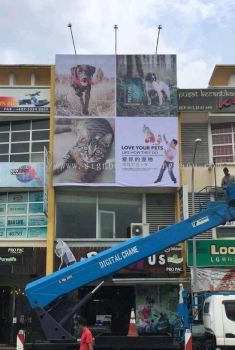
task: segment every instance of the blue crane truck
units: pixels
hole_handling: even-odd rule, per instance
[[[66,321],[86,303],[90,300],[95,292],[102,284],[104,279],[111,276],[117,271],[129,265],[193,237],[201,233],[235,219],[235,183],[226,188],[226,201],[209,202],[207,208],[185,220],[179,222],[158,232],[153,233],[143,238],[138,236],[116,245],[94,256],[72,264],[44,277],[30,283],[26,286],[25,291],[28,301],[38,316],[47,341],[42,343],[25,343],[25,349],[75,349],[77,341],[65,327]],[[192,345],[195,350],[213,350],[225,346],[229,349],[235,348],[235,295],[222,295],[210,296],[204,309],[203,318],[205,322],[205,334]],[[95,340],[95,349],[107,349],[111,350],[130,349],[180,349],[184,347],[183,337],[169,336],[145,336],[131,337],[130,336],[97,336]],[[64,299],[67,294],[94,281],[98,282],[97,287],[83,298],[73,309],[58,316],[55,310],[62,309]],[[181,314],[183,334],[189,327],[187,314]],[[215,323],[220,319],[220,324]]]

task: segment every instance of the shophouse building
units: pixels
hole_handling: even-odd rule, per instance
[[[235,69],[234,65],[216,65],[211,76],[208,89],[187,89],[178,91],[179,101],[179,111],[181,126],[182,152],[182,188],[186,217],[192,213],[192,162],[196,150],[194,165],[194,185],[195,211],[197,212],[205,208],[205,204],[209,200],[215,201],[224,200],[224,192],[220,185],[224,175],[223,170],[226,166],[232,175],[235,175],[234,158],[234,137],[235,109],[234,104],[235,88],[234,79]],[[193,242],[189,241],[188,258],[188,266],[195,270],[196,266],[196,290],[200,292],[211,290],[234,290],[233,280],[235,260],[233,251],[234,243],[234,222],[228,222],[196,237],[196,249],[193,250]],[[192,255],[196,255],[196,264]],[[201,138],[201,142],[194,142]]]
[[[88,257],[128,239],[137,233],[136,228],[141,230],[141,235],[150,234],[175,223],[179,218],[179,201],[177,191],[180,181],[178,162],[179,144],[176,69],[176,59],[175,55],[145,56],[138,55],[120,56],[70,56],[58,55],[56,59],[54,139],[53,159],[54,167],[53,187],[55,192],[49,200],[55,201],[55,238],[64,240],[68,244],[78,261]],[[109,326],[109,331],[126,334],[128,327],[131,307],[135,307],[137,322],[140,332],[156,332],[161,322],[168,326],[175,319],[178,299],[178,284],[185,281],[183,246],[177,246],[149,257],[140,262],[119,271],[105,280],[105,284],[83,311],[87,318],[90,326],[94,326],[98,318],[107,316],[112,320]],[[164,149],[172,139],[176,139],[175,162],[172,176],[168,168],[164,166]],[[79,76],[85,64],[90,73],[82,72],[90,75],[88,81],[91,85],[89,103],[83,102]],[[167,85],[165,94],[151,91],[152,77],[149,73],[158,69],[160,82]],[[96,284],[80,289],[75,297],[79,298]],[[51,250],[48,260],[52,264],[55,252]],[[56,258],[54,268],[58,268],[60,261]],[[165,171],[162,177],[158,175],[162,167]],[[87,155],[94,146],[92,155]],[[140,322],[144,316],[145,323]]]
[[[67,243],[77,260],[87,258],[128,239],[139,232],[143,236],[158,231],[192,214],[192,161],[195,148],[194,140],[199,138],[203,141],[197,145],[194,167],[194,186],[195,212],[204,208],[207,201],[221,199],[222,191],[216,187],[220,184],[225,164],[234,175],[234,93],[234,66],[216,66],[207,89],[196,89],[179,90],[177,102],[176,59],[175,55],[143,56],[139,55],[117,56],[67,56],[59,55],[56,59],[56,66],[0,66],[0,151],[1,171],[0,222],[1,245],[0,250],[1,295],[0,312],[3,327],[0,343],[7,343],[13,340],[17,328],[24,326],[31,340],[42,338],[37,324],[23,294],[25,284],[45,274],[57,270],[61,262],[55,255],[55,247],[59,238]],[[106,279],[104,285],[82,311],[96,332],[95,324],[100,320],[109,320],[102,331],[126,334],[130,315],[130,308],[135,307],[137,325],[140,333],[155,333],[162,327],[171,327],[176,319],[179,283],[183,283],[186,289],[191,289],[190,268],[192,264],[192,250],[187,264],[187,244],[181,244],[147,258],[118,272]],[[211,256],[211,244],[216,250],[232,244],[233,222],[197,236],[197,274],[211,273],[220,267],[225,274],[231,272],[234,261]],[[168,142],[173,139],[177,140],[173,175],[164,163],[165,137]],[[157,70],[159,74],[158,79],[169,87],[162,96],[152,88],[153,76],[148,74]],[[75,302],[96,285],[92,282],[71,295]],[[79,89],[83,78],[83,85],[90,84],[90,95]],[[200,249],[208,249],[208,263],[200,254]],[[71,324],[71,333],[76,332],[76,316]],[[80,66],[88,67],[79,80]],[[165,171],[159,176],[161,169]]]
[[[27,283],[45,274],[46,258],[47,218],[45,214],[43,190],[44,184],[44,167],[45,149],[49,150],[50,86],[51,67],[47,65],[42,66],[36,65],[0,65],[0,72],[0,326],[0,344],[14,343],[16,339],[16,331],[21,328],[32,330],[32,314],[29,306],[24,296],[24,288]]]

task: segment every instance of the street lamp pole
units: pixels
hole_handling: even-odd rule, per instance
[[[199,138],[198,138],[194,140],[194,149],[192,165],[192,175],[191,179],[192,181],[191,185],[192,201],[192,217],[195,213],[195,201],[194,180],[195,159],[196,156],[197,146],[203,141]],[[192,284],[192,291],[195,290],[197,283],[196,266],[197,268],[196,249],[196,239],[197,238],[193,237],[193,257]]]

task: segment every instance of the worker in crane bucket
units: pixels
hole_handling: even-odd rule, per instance
[[[232,176],[229,172],[228,168],[226,167],[224,168],[223,169],[224,175],[221,182],[221,187],[225,188],[232,183],[234,183],[235,182],[235,178],[233,174]]]

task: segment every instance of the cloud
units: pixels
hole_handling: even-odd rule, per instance
[[[1,64],[8,63],[55,64],[55,54],[73,54],[74,50],[70,32],[67,26],[68,22],[72,22],[72,28],[77,51],[81,54],[114,54],[114,24],[118,24],[118,54],[131,54],[140,53],[151,54],[155,53],[157,37],[157,25],[162,24],[163,28],[160,35],[158,53],[163,54],[176,53],[178,57],[178,77],[179,85],[189,87],[202,85],[207,86],[210,74],[218,58],[220,63],[235,60],[235,51],[230,49],[233,41],[233,32],[229,26],[233,26],[233,16],[235,5],[232,0],[187,0],[183,2],[179,0],[78,0],[23,0],[14,3],[7,0],[1,0],[0,24],[1,34],[0,40],[1,50]]]

